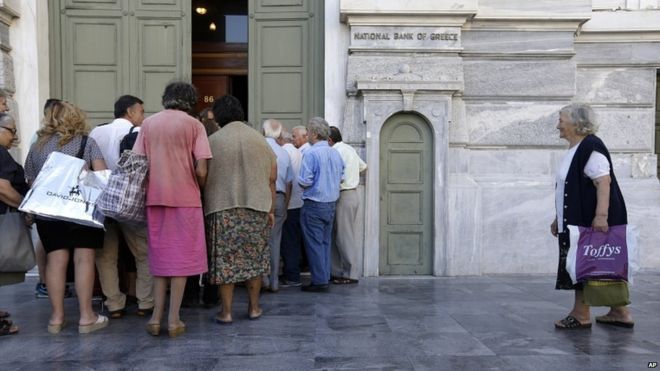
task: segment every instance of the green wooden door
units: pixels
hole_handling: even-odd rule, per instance
[[[382,129],[380,139],[380,257],[379,270],[382,275],[432,275],[433,227],[433,146],[431,129],[425,121],[413,114],[398,114],[387,121]]]
[[[249,70],[248,74],[249,96],[249,106],[248,119],[254,127],[259,127],[264,120],[270,118],[278,119],[289,128],[299,125],[305,125],[310,117],[323,115],[323,9],[324,1],[318,0],[249,0]]]
[[[118,97],[125,94],[136,95],[144,100],[147,114],[161,110],[160,97],[167,82],[174,79],[190,80],[191,59],[190,44],[190,0],[50,0],[49,5],[50,16],[51,86],[51,96],[71,101],[83,109],[93,124],[110,121],[113,117],[113,104]]]

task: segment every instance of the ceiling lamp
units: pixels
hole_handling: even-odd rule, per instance
[[[211,22],[209,26],[209,29],[212,31],[216,31],[217,28],[215,23],[213,22]]]
[[[205,15],[207,12],[207,8],[200,6],[195,9],[196,13],[200,14],[201,15]]]

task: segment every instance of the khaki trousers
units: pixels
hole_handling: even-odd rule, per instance
[[[126,295],[120,291],[117,263],[118,258],[119,232],[123,235],[131,252],[135,258],[137,271],[136,292],[139,309],[150,309],[154,307],[153,288],[153,278],[149,272],[147,249],[147,231],[145,226],[138,226],[131,224],[114,222],[106,223],[106,230],[103,248],[96,251],[96,264],[99,274],[99,278],[103,294],[107,297],[105,304],[110,312],[125,309],[126,301]]]
[[[361,278],[361,272],[363,255],[361,250],[355,241],[355,229],[360,200],[357,190],[347,190],[341,192],[338,200],[336,204],[335,218],[333,232],[333,241],[331,257],[332,270],[331,271],[333,277],[357,279]]]

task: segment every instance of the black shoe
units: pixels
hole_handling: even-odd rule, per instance
[[[330,289],[329,288],[328,284],[314,285],[316,284],[309,284],[311,285],[303,286],[301,287],[301,291],[308,292],[326,292]]]

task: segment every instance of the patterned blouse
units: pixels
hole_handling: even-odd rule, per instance
[[[49,154],[56,151],[72,156],[76,156],[79,152],[82,140],[82,136],[77,136],[63,146],[59,147],[59,136],[54,135],[41,147],[37,142],[32,145],[27,156],[25,164],[25,175],[29,183],[33,182],[36,178],[39,172],[46,161]],[[83,157],[88,167],[91,168],[91,162],[95,160],[103,159],[102,153],[99,147],[92,137],[88,137],[84,152]]]

